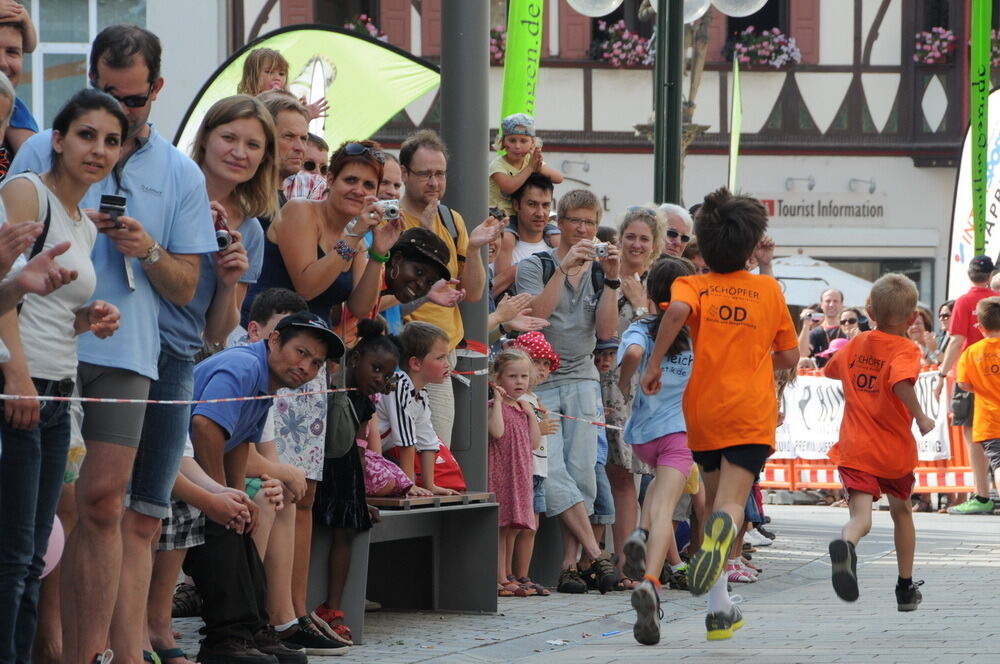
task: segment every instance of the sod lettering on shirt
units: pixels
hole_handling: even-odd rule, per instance
[[[760,292],[749,288],[712,284],[700,294],[708,297],[705,322],[741,326],[753,329],[758,327],[754,313],[759,308]]]

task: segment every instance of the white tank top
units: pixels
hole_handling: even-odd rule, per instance
[[[58,199],[34,173],[26,173],[8,179],[4,184],[19,178],[27,179],[34,184],[39,200],[39,221],[44,221],[47,209],[51,211],[50,223],[44,244],[44,251],[67,240],[71,243],[70,249],[55,260],[60,266],[79,272],[77,279],[44,297],[31,294],[25,296],[19,316],[19,330],[30,375],[34,378],[57,380],[77,377],[77,343],[75,329],[76,312],[87,304],[95,290],[96,276],[90,256],[96,240],[97,230],[93,222],[78,208],[79,221],[73,220]]]

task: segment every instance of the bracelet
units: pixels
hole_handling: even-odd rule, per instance
[[[345,240],[341,239],[336,242],[333,248],[336,253],[345,261],[348,262],[352,261],[354,257],[358,252],[358,250],[350,247]]]
[[[367,253],[370,258],[375,261],[379,263],[384,264],[388,263],[392,252],[388,252],[384,255],[377,252],[372,248],[370,248]]]

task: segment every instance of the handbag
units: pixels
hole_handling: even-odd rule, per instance
[[[332,392],[327,395],[327,420],[324,455],[326,459],[334,459],[344,457],[356,444],[356,437],[361,423],[347,392]],[[341,369],[335,383],[336,388],[344,388],[344,363],[341,363]]]

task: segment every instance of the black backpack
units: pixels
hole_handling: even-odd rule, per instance
[[[537,252],[531,255],[539,258],[541,263],[543,284],[546,284],[556,271],[557,265],[551,253],[547,251]],[[604,286],[605,275],[600,265],[595,260],[591,265],[590,272],[591,280],[595,298],[599,300],[602,294]]]

